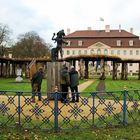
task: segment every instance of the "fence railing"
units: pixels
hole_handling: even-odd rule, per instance
[[[87,93],[83,92],[79,93],[79,102],[71,103],[71,97],[68,97],[66,101],[63,103],[59,100],[61,97],[61,93],[57,92],[53,93],[49,93],[51,96],[51,101],[47,96],[47,94],[42,93],[41,101],[39,101],[37,96],[41,93],[33,93],[36,99],[35,102],[32,102],[32,93],[12,91],[0,91],[0,127],[16,127],[28,129],[35,129],[56,130],[54,131],[65,129],[81,129],[86,128],[105,127],[109,127],[128,124],[129,123],[140,122],[140,95],[139,90],[135,90],[131,91],[123,90],[124,91],[102,92],[91,92]]]

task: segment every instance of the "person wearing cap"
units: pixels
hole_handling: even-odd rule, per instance
[[[70,79],[68,69],[69,68],[65,65],[64,64],[60,72],[61,76],[61,80],[60,81],[62,94],[61,95],[61,101],[62,103],[66,103],[67,102],[68,88],[70,84]]]
[[[42,80],[44,75],[43,73],[43,69],[41,66],[38,70],[33,76],[31,80],[32,90],[32,102],[35,102],[35,93],[39,94],[38,95],[38,100],[41,101],[41,91],[40,93],[41,89]]]
[[[72,95],[72,101],[70,102],[79,102],[79,95],[78,91],[79,79],[78,72],[76,71],[74,66],[72,66],[71,65],[69,74],[70,76],[70,87]]]

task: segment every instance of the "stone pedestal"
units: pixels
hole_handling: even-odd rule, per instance
[[[17,83],[18,82],[22,82],[23,80],[23,78],[19,76],[15,79]]]

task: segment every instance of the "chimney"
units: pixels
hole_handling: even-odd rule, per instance
[[[133,33],[133,28],[130,28],[130,33],[134,34]]]
[[[67,28],[67,35],[70,34],[70,28]]]
[[[119,25],[119,32],[121,32],[121,25]]]
[[[110,32],[110,25],[106,25],[105,28],[105,32]]]
[[[92,28],[91,27],[87,27],[88,30],[92,30]]]

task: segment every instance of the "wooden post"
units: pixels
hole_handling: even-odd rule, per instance
[[[14,61],[13,68],[13,76],[16,77],[16,63]]]
[[[88,65],[89,61],[87,60],[85,60],[85,77],[83,78],[88,79],[89,78],[88,73]]]
[[[101,73],[100,80],[105,80],[105,63],[104,59],[101,59],[100,66],[101,64]]]
[[[115,80],[115,62],[113,60],[113,65],[112,76],[112,80]]]
[[[124,80],[124,62],[122,62],[121,75],[121,80]]]
[[[127,63],[124,63],[124,80],[127,80],[128,78],[128,67]]]
[[[10,61],[8,61],[7,64],[7,77],[10,77]]]
[[[73,60],[73,64],[72,64],[75,68],[76,66],[76,60]]]
[[[1,63],[1,70],[0,73],[1,71],[0,76],[3,77],[3,60]]]
[[[28,66],[29,70],[29,76],[31,80],[32,78],[32,77],[36,72],[37,70],[36,61],[37,60],[33,59],[32,60]]]
[[[139,64],[139,69],[138,76],[138,80],[140,80],[140,62]]]
[[[80,59],[79,64],[79,71],[80,77],[78,78],[83,79],[84,77],[84,72],[83,59]]]
[[[61,91],[60,82],[60,71],[64,63],[62,62],[48,62],[47,65],[47,95],[49,99],[53,99],[53,95],[52,97],[51,94],[52,92],[56,92],[56,86],[58,90],[59,93]]]
[[[113,61],[113,71],[112,78],[113,80],[117,80],[117,72],[118,64],[117,63]]]

